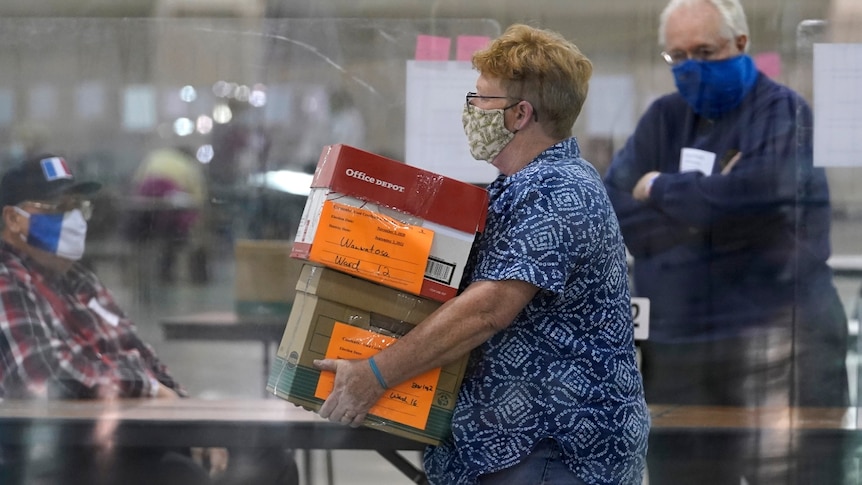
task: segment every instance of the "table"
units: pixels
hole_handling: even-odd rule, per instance
[[[782,430],[801,434],[812,433],[824,433],[838,435],[857,435],[862,437],[862,425],[857,418],[860,414],[856,407],[817,408],[798,408],[782,406],[753,408],[714,406],[661,405],[654,404],[649,406],[652,423],[652,430],[662,433],[684,430],[688,431],[699,430]]]
[[[719,465],[728,458],[714,451],[729,442],[744,443],[754,448],[762,467],[788,467],[796,483],[826,483],[807,480],[795,467],[801,466],[810,473],[812,464],[819,463],[849,479],[858,473],[858,464],[862,458],[862,429],[858,420],[859,412],[856,408],[793,408],[783,407],[761,408],[746,408],[707,406],[668,406],[650,405],[652,423],[650,444],[658,449],[673,450],[678,460],[684,462],[710,461]],[[804,443],[804,454],[800,454],[797,447]]]
[[[187,398],[183,399],[125,399],[108,401],[86,400],[0,400],[0,443],[14,444],[30,438],[51,435],[23,434],[19,432],[35,426],[74,428],[82,433],[63,433],[69,444],[87,445],[101,438],[91,432],[97,425],[102,433],[109,423],[111,440],[118,445],[141,446],[219,446],[280,447],[296,449],[405,450],[423,450],[426,444],[367,427],[353,428],[326,420],[314,413],[282,400],[266,399],[238,399],[212,400]]]
[[[832,256],[826,261],[832,269],[835,276],[842,277],[848,277],[857,278],[862,277],[862,255],[857,255],[837,254]]]
[[[230,341],[245,340],[260,341],[263,345],[263,383],[267,382],[270,366],[270,345],[281,341],[288,316],[255,315],[242,317],[234,312],[204,312],[196,314],[168,317],[160,321],[165,340]],[[417,483],[423,483],[425,475],[392,449],[376,449],[381,456]],[[332,485],[332,463],[331,446],[309,446],[305,447],[293,447],[300,449],[324,449],[328,483]],[[404,442],[415,443],[410,440],[402,439],[401,449],[424,449],[424,445],[416,443],[413,448],[406,448]],[[309,453],[305,453],[306,474],[312,466]],[[264,397],[271,397],[264,387],[263,392]],[[390,436],[386,433],[376,432],[377,435]]]
[[[287,321],[287,315],[238,315],[234,312],[221,312],[213,311],[180,316],[165,317],[161,321],[163,332],[166,339],[192,340],[258,340],[270,342],[280,341]]]
[[[155,399],[137,399],[106,401],[85,400],[63,401],[25,401],[5,400],[0,403],[0,444],[38,444],[41,438],[62,445],[88,445],[109,440],[118,446],[235,447],[276,447],[305,450],[375,450],[415,483],[427,483],[424,474],[398,452],[424,450],[426,444],[366,427],[353,428],[324,420],[315,414],[282,400],[257,399],[206,400],[190,398],[177,400]]]
[[[268,315],[240,316],[233,312],[204,312],[195,314],[169,317],[163,318],[160,322],[165,340],[227,341],[260,341],[263,346],[263,382],[267,382],[270,365],[270,345],[281,341],[288,316],[282,315]]]
[[[352,428],[325,420],[315,414],[281,400],[258,399],[207,400],[190,398],[177,400],[143,399],[104,401],[23,401],[7,400],[0,402],[0,444],[37,444],[42,440],[68,445],[87,445],[109,440],[118,445],[143,446],[255,446],[300,449],[326,449],[375,450],[387,457],[416,483],[426,483],[424,474],[401,456],[399,451],[424,450],[425,444],[366,427]],[[670,438],[688,433],[709,433],[717,435],[729,433],[772,432],[819,437],[855,447],[862,445],[862,433],[856,408],[748,408],[705,406],[651,405],[652,433]]]
[[[862,423],[856,423],[857,413],[855,408],[821,409],[812,408],[794,409],[786,408],[748,409],[711,407],[651,405],[652,433],[668,440],[683,439],[687,433],[711,433],[717,435],[732,433],[756,433],[766,430],[789,432],[796,437],[813,435],[827,443],[837,443],[841,446],[859,446],[862,450]],[[270,366],[269,353],[270,344],[281,340],[286,321],[286,317],[240,317],[232,312],[207,312],[198,314],[166,318],[161,321],[165,339],[198,340],[258,340],[264,344],[264,383]],[[378,453],[417,483],[421,483],[425,476],[384,442]],[[292,422],[290,429],[300,429],[304,426],[310,426],[304,431],[311,434],[326,433],[326,438],[316,438],[310,445],[294,447],[298,449],[317,448],[327,450],[334,449],[332,439],[337,443],[344,438],[325,428]],[[250,434],[268,433],[278,426],[258,423],[249,428]],[[403,439],[399,447],[404,450],[424,449],[422,444]],[[852,269],[848,261],[833,261],[834,267],[846,272]],[[331,483],[331,454],[326,451],[327,469]],[[285,401],[269,399],[263,402],[274,402],[276,411]],[[306,470],[310,469],[310,456],[305,452]],[[392,440],[392,435],[376,432],[381,436]],[[265,420],[268,408],[261,408]],[[361,434],[357,432],[349,442]]]
[[[663,443],[675,443],[675,449],[685,450],[690,437],[696,434],[718,439],[725,437],[750,437],[763,444],[770,443],[782,451],[795,442],[818,443],[813,452],[817,456],[832,456],[850,450],[858,460],[862,447],[862,422],[858,419],[860,414],[856,407],[816,408],[771,407],[753,408],[710,406],[655,405],[649,405],[651,418],[651,441],[659,441]]]
[[[0,444],[24,444],[40,437],[55,440],[59,435],[20,432],[35,427],[58,427],[79,430],[79,433],[62,433],[65,445],[88,445],[108,436],[117,445],[142,446],[249,446],[315,449],[423,451],[427,444],[367,427],[353,428],[326,420],[314,413],[282,400],[268,399],[185,399],[60,400],[0,400]],[[712,430],[781,430],[799,433],[818,433],[862,437],[862,414],[855,407],[817,408],[772,407],[756,408],[709,406],[662,405],[649,405],[653,432],[662,434],[675,431],[702,432]],[[98,427],[100,434],[91,432]]]
[[[270,344],[280,342],[288,316],[279,315],[239,315],[234,312],[225,312],[213,311],[186,315],[167,317],[160,320],[164,340],[227,341],[260,341],[263,346],[263,382],[267,383],[270,367]],[[379,452],[382,456],[409,475],[415,473],[408,468],[404,468],[404,464],[412,468],[412,465],[392,456],[391,453]],[[324,457],[326,466],[328,483],[332,485],[332,454],[327,450]],[[304,453],[307,477],[312,466],[310,454]],[[265,398],[270,396],[265,387],[262,391]]]

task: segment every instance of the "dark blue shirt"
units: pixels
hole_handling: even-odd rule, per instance
[[[673,343],[735,336],[793,322],[800,308],[817,314],[816,307],[829,308],[838,299],[826,261],[830,252],[830,207],[825,172],[812,166],[812,114],[802,97],[762,75],[739,107],[713,121],[696,115],[677,92],[656,100],[640,120],[635,132],[612,162],[605,180],[629,250],[635,258],[634,273],[635,293],[651,299],[650,340]],[[681,152],[688,147],[716,156],[710,174],[681,170]],[[636,201],[630,193],[641,176],[651,170],[660,172],[645,203]],[[721,175],[722,165],[736,153],[743,155],[729,173]],[[823,328],[837,328],[841,325],[819,322]]]
[[[576,140],[570,138],[548,149],[523,169],[509,177],[501,175],[489,187],[490,202],[486,230],[477,240],[463,283],[484,280],[521,280],[535,285],[540,291],[506,330],[498,333],[474,351],[454,410],[452,439],[426,451],[425,467],[432,484],[474,484],[477,476],[516,465],[542,438],[553,437],[561,444],[563,461],[588,484],[641,484],[650,421],[636,362],[624,247],[617,220],[598,173],[580,155]]]

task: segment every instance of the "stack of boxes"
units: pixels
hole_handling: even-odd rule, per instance
[[[293,403],[317,411],[332,388],[332,374],[316,371],[311,362],[319,358],[366,358],[395,341],[456,294],[475,236],[484,229],[488,200],[486,190],[345,145],[334,145],[323,148],[291,253],[294,258],[307,260],[295,285],[295,300],[266,386],[270,392]],[[451,416],[468,357],[464,358],[390,389],[372,409],[365,424],[395,434],[435,445],[448,434]]]

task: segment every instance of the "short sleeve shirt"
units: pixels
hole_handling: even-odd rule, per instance
[[[561,445],[563,461],[586,483],[640,484],[645,461],[649,421],[639,370],[636,366],[625,251],[618,223],[600,178],[594,168],[581,158],[576,140],[571,138],[551,147],[516,174],[498,177],[489,187],[490,202],[485,233],[478,236],[463,285],[482,280],[521,280],[535,285],[540,291],[506,330],[499,332],[474,351],[454,410],[451,438],[425,452],[425,469],[432,484],[474,484],[478,476],[510,467],[521,461],[543,438],[552,437]]]

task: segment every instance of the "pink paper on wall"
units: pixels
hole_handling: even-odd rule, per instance
[[[490,43],[490,38],[486,36],[481,36],[461,35],[457,37],[456,50],[456,60],[463,61],[468,61],[472,60],[472,55],[477,51],[486,47]]]
[[[445,61],[449,59],[449,54],[451,43],[451,39],[447,37],[434,36],[428,35],[418,35],[417,39],[415,57],[416,60],[432,60]]]
[[[776,79],[781,76],[782,68],[782,61],[779,53],[774,51],[758,53],[754,57],[755,64],[759,70],[772,79]]]

